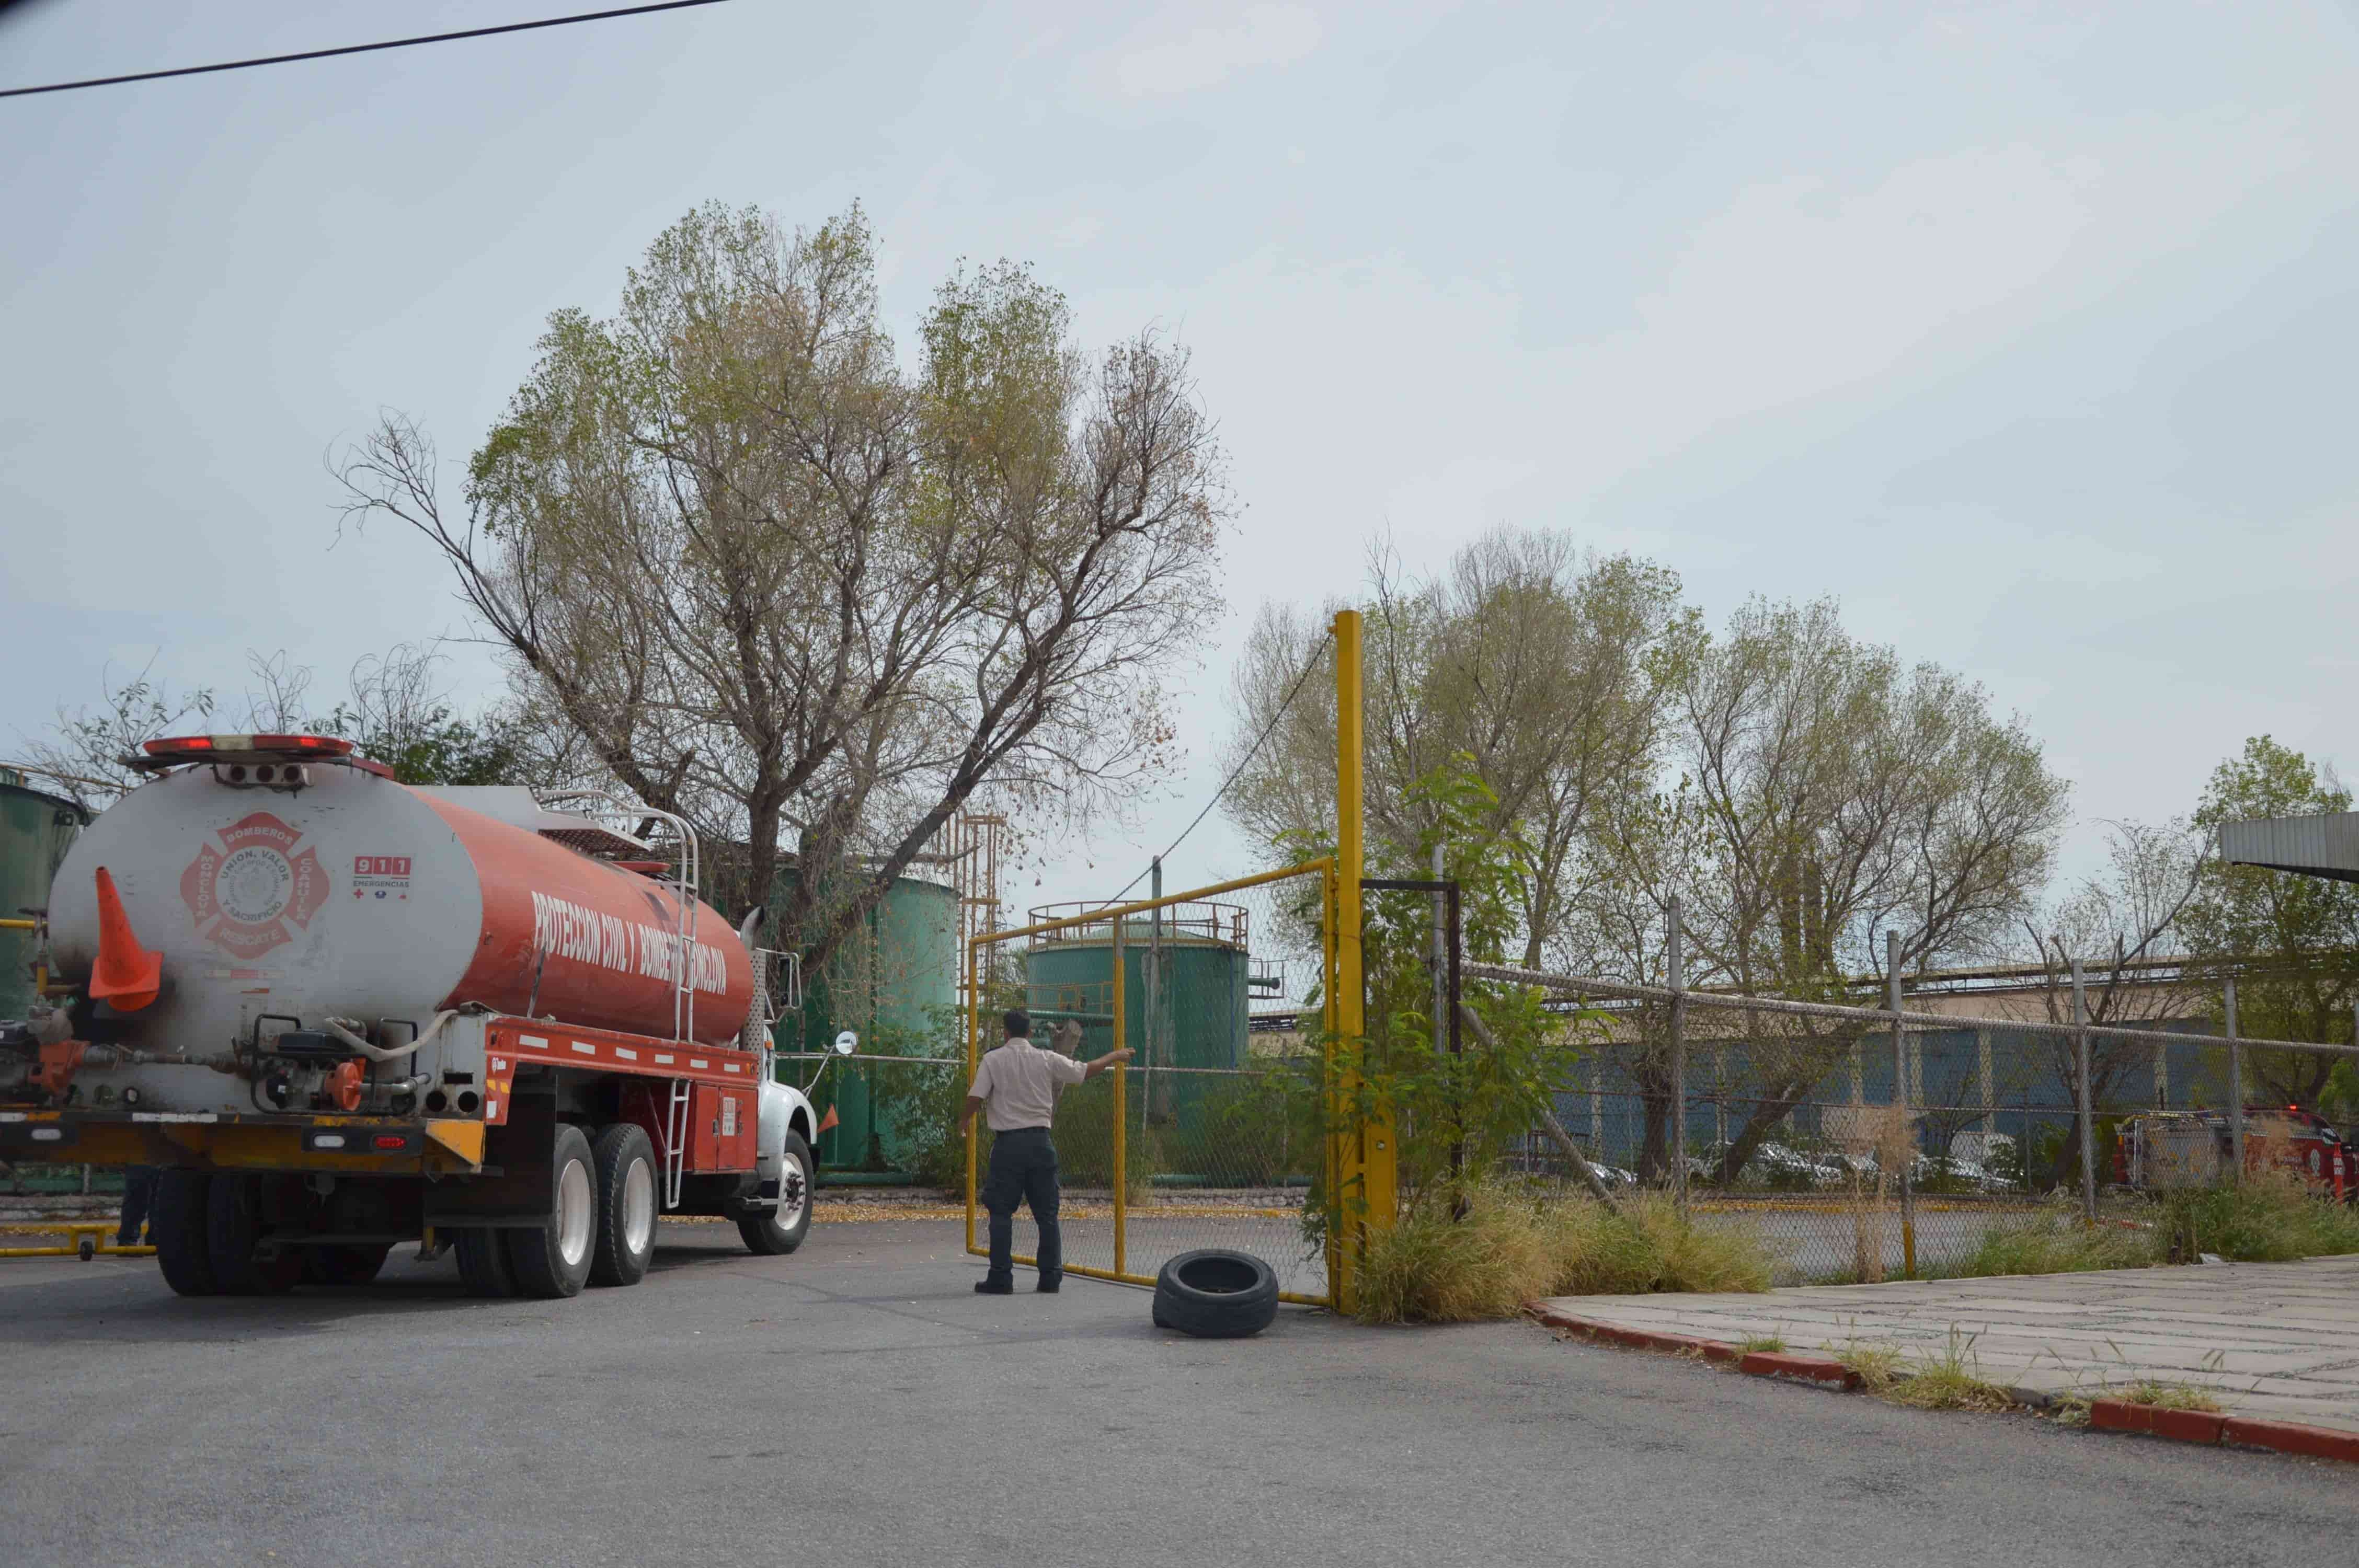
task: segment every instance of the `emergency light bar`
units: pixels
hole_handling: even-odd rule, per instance
[[[320,760],[346,757],[354,751],[354,742],[341,738],[306,734],[222,734],[156,739],[144,743],[143,750],[157,763]]]

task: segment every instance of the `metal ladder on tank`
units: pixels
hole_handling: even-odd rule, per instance
[[[675,901],[674,966],[674,1042],[685,1047],[693,1046],[695,992],[695,920],[701,880],[700,848],[695,832],[684,819],[672,814],[647,809],[643,814],[669,823],[681,846],[672,887]],[[666,1117],[665,1178],[665,1207],[674,1209],[679,1207],[689,1136],[691,1092],[690,1079],[672,1078]]]
[[[591,800],[602,808],[598,816],[637,822],[652,819],[669,824],[680,849],[669,885],[675,900],[673,943],[674,1043],[684,1047],[693,1046],[697,903],[701,881],[701,845],[693,827],[680,816],[651,806],[626,803],[610,795],[586,793],[566,798]],[[676,1077],[670,1080],[664,1123],[664,1207],[676,1210],[680,1201],[689,1132],[691,1080]]]

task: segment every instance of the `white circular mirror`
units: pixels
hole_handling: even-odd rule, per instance
[[[847,1030],[841,1033],[834,1041],[833,1047],[836,1053],[848,1055],[855,1052],[858,1043],[858,1037],[854,1032]]]

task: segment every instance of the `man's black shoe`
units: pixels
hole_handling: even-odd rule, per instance
[[[1014,1294],[1014,1287],[1012,1281],[996,1281],[986,1279],[975,1282],[973,1288],[977,1293],[987,1294]]]
[[[1058,1293],[1060,1288],[1060,1281],[1041,1281],[1037,1287],[1037,1292],[1041,1293]]]

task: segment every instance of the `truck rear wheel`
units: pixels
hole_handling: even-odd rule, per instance
[[[149,1224],[159,1269],[168,1285],[180,1296],[203,1296],[217,1293],[219,1287],[212,1268],[208,1235],[210,1173],[171,1166],[159,1173]]]
[[[779,1195],[776,1207],[745,1214],[737,1222],[748,1250],[762,1256],[786,1255],[797,1250],[806,1238],[811,1222],[813,1162],[808,1145],[799,1135],[790,1131],[785,1134],[779,1178]]]
[[[266,1262],[255,1258],[255,1248],[265,1230],[266,1177],[250,1173],[219,1173],[212,1177],[208,1193],[208,1239],[213,1274],[221,1292],[230,1294],[280,1294],[291,1289],[302,1275],[302,1258],[293,1250],[283,1251]]]
[[[595,1253],[599,1215],[595,1162],[588,1138],[574,1124],[561,1123],[557,1126],[553,1158],[552,1212],[546,1224],[530,1229],[514,1229],[505,1232],[508,1259],[519,1294],[539,1299],[558,1299],[577,1296],[588,1279]]]
[[[658,1206],[658,1184],[651,1141],[639,1125],[625,1122],[603,1128],[592,1143],[596,1186],[597,1224],[591,1281],[601,1285],[622,1286],[636,1284],[645,1276],[653,1257]]]
[[[455,1230],[453,1246],[462,1280],[471,1296],[502,1299],[516,1294],[516,1288],[500,1230],[488,1227],[467,1227]]]

